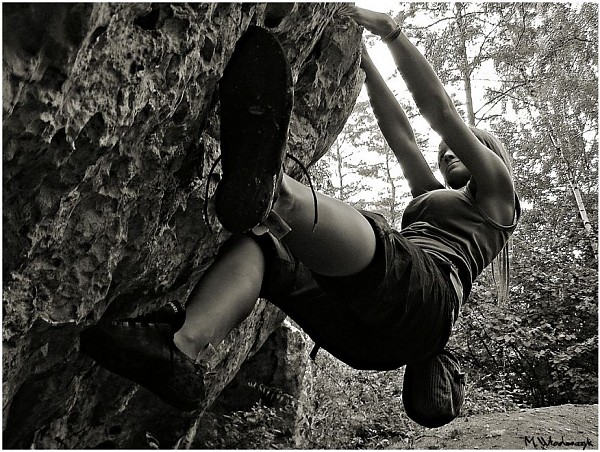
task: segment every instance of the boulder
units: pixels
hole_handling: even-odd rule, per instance
[[[295,86],[295,102],[289,136],[289,151],[309,166],[327,151],[348,118],[363,82],[359,64],[362,30],[336,13],[341,4],[293,3],[272,4],[234,3],[79,3],[57,4],[3,4],[3,440],[6,448],[103,448],[188,447],[192,443],[204,411],[282,320],[285,315],[262,299],[249,318],[214,351],[214,375],[208,382],[208,398],[196,413],[183,414],[169,407],[144,389],[104,370],[79,351],[79,332],[102,319],[145,314],[176,298],[184,302],[227,236],[213,216],[210,201],[218,176],[209,177],[209,169],[219,154],[218,83],[236,42],[251,23],[271,29],[282,43],[290,62]],[[287,162],[286,171],[297,179],[302,176],[295,163]],[[207,200],[210,227],[202,217]]]
[[[315,407],[313,386],[317,371],[315,363],[308,357],[314,344],[304,333],[287,320],[271,334],[257,353],[244,362],[236,376],[221,393],[205,414],[192,447],[196,449],[243,449],[247,448],[262,449],[266,447],[281,449],[305,449],[308,445],[308,438]]]

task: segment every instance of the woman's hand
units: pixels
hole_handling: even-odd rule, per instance
[[[358,24],[362,26],[374,34],[380,36],[385,36],[397,29],[397,25],[393,19],[389,15],[350,5],[345,5],[340,8],[339,12],[341,15],[350,17]]]

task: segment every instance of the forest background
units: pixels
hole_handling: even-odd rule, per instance
[[[510,244],[511,275],[509,300],[498,301],[492,272],[488,270],[477,280],[449,346],[460,358],[468,375],[468,393],[463,415],[557,405],[598,403],[597,227],[598,175],[598,79],[597,74],[598,28],[598,4],[592,3],[381,3],[376,6],[382,13],[388,7],[406,35],[421,49],[442,80],[466,122],[498,135],[512,156],[515,182],[524,212]],[[404,415],[401,400],[401,372],[356,372],[322,352],[317,356],[316,411],[309,439],[315,448],[387,448],[391,438],[404,438],[404,446],[409,447],[416,431]],[[330,152],[310,170],[319,190],[358,207],[380,212],[399,229],[402,213],[411,196],[396,159],[382,137],[364,89],[351,116]],[[410,118],[420,147],[436,176],[438,139],[420,116],[387,50],[379,39],[365,32],[366,47]],[[237,447],[236,436],[244,447],[264,448],[266,436],[271,447],[291,447],[277,433],[278,414],[270,408],[257,406],[251,415],[243,414],[244,423],[232,416],[228,447]],[[233,425],[245,425],[243,433]]]

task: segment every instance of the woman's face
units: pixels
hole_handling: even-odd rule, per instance
[[[439,167],[442,175],[448,186],[454,189],[457,189],[465,186],[471,177],[471,174],[467,168],[445,143],[442,141],[440,145],[440,152]]]

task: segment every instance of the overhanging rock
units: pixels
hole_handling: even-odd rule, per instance
[[[219,152],[217,86],[238,38],[251,23],[268,27],[279,37],[290,61],[295,85],[295,105],[290,129],[289,150],[306,164],[314,163],[332,144],[350,113],[363,81],[359,69],[360,29],[336,14],[341,3],[256,4],[204,3],[189,4],[93,3],[45,4],[3,4],[3,378],[4,447],[15,448],[148,448],[147,431],[164,447],[184,447],[192,443],[202,411],[187,416],[175,411],[141,388],[103,370],[79,352],[79,331],[103,318],[138,315],[150,311],[173,299],[185,300],[227,235],[216,223],[210,231],[202,219],[207,173]],[[209,383],[208,406],[275,327],[281,323],[283,314],[261,301],[247,321],[216,350],[216,375]],[[300,178],[292,163],[287,172]]]

